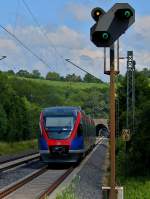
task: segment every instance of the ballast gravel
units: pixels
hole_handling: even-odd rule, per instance
[[[8,171],[4,171],[0,172],[0,189],[4,188],[6,186],[11,185],[9,184],[13,183],[18,180],[28,175],[29,174],[30,174],[43,166],[43,162],[42,164],[38,159],[38,161],[36,160],[31,162],[30,162],[26,164],[20,166],[9,170]]]
[[[82,168],[79,172],[77,176],[78,182],[76,182],[75,189],[75,194],[77,199],[102,199],[102,194],[101,190],[102,184],[102,179],[105,172],[104,165],[106,154],[106,153],[108,149],[108,141],[105,140],[103,144],[99,144],[97,148],[90,158],[89,158],[87,162]]]
[[[0,155],[0,163],[5,163],[6,162],[15,160],[20,158],[25,157],[29,155],[31,155],[36,153],[39,151],[32,149],[25,151],[18,154],[4,155]]]

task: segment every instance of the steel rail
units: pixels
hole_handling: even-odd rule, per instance
[[[39,199],[44,199],[48,197],[48,195],[49,195],[63,182],[67,177],[74,169],[74,167],[71,167],[62,175],[51,185],[47,188],[47,190],[42,193],[38,198]],[[94,149],[98,144],[102,144],[103,140],[101,139],[95,144]],[[92,151],[90,150],[88,153],[89,153]]]
[[[56,180],[52,185],[48,187],[48,189],[41,194],[38,199],[44,199],[54,191],[66,178],[74,169],[74,167],[70,167],[67,171]]]
[[[9,161],[1,164],[0,168],[0,172],[5,171],[12,168],[17,166],[20,165],[21,165],[27,162],[37,159],[39,159],[40,155],[39,156],[37,152],[37,157],[36,154],[34,154],[27,156],[24,157],[18,158],[15,160]],[[8,165],[5,166],[5,164],[7,164],[8,162]],[[35,155],[35,157],[32,157],[33,156]],[[22,161],[20,160],[23,159]],[[3,166],[4,164],[4,168]],[[31,156],[31,159],[30,157]]]
[[[17,160],[23,158],[33,155],[38,154],[38,151],[34,151],[36,152],[32,152],[28,154],[21,155],[21,154],[16,157],[10,158],[3,160],[0,161],[0,164],[8,163],[9,162]],[[5,157],[5,156],[4,155],[4,157]]]
[[[34,173],[27,177],[22,180],[21,180],[15,184],[11,186],[0,192],[0,199],[4,198],[5,197],[11,193],[15,191],[24,185],[28,183],[34,179],[35,178],[39,176],[45,172],[47,171],[47,166],[45,166],[43,167],[35,173]]]

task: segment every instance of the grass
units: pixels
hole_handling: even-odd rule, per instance
[[[67,87],[79,89],[93,88],[94,87],[103,89],[108,88],[108,84],[106,83],[93,83],[77,82],[71,82],[59,81],[55,81],[40,79],[25,78],[23,77],[16,77],[20,79],[25,79],[25,80],[38,83],[43,84],[50,86],[63,87]],[[9,76],[9,78],[13,78],[13,76]]]
[[[135,178],[131,177],[133,178],[128,177],[128,178],[123,180],[121,185],[124,187],[124,198],[127,199],[150,199],[150,176],[149,178],[147,177],[137,177]]]
[[[59,195],[55,198],[58,199],[76,199],[76,196],[75,196],[73,188],[70,186],[69,187],[65,189],[62,193],[58,194]]]
[[[76,176],[69,185],[69,186],[66,187],[62,192],[57,195],[56,199],[77,199],[77,196],[75,194],[75,189],[78,183],[79,183],[80,177],[78,176]]]
[[[125,142],[121,140],[123,139],[118,139],[117,142],[117,163],[116,161],[117,170],[116,168],[117,174],[117,182],[119,182],[119,185],[124,187],[124,199],[150,199],[150,175],[146,176],[132,177],[128,175],[127,176],[125,171],[129,165],[127,164],[128,160],[125,159]]]
[[[25,151],[33,149],[35,149],[35,151],[38,147],[37,140],[29,140],[27,141],[14,142],[12,143],[0,142],[0,155],[16,154],[18,154]]]

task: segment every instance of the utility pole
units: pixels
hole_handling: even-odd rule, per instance
[[[111,131],[110,140],[110,146],[111,150],[110,152],[111,170],[111,183],[110,199],[114,199],[116,198],[116,194],[115,187],[116,187],[115,180],[115,76],[114,59],[114,44],[110,46],[110,133]]]
[[[110,184],[110,190],[109,199],[116,199],[117,195],[116,189],[117,189],[116,185],[115,176],[115,77],[119,72],[119,61],[117,67],[118,65],[117,71],[115,71],[114,62],[114,42],[118,40],[121,35],[124,34],[127,29],[134,23],[135,19],[135,12],[134,10],[129,4],[125,3],[116,3],[113,7],[106,12],[101,8],[98,7],[93,9],[91,12],[91,15],[95,22],[95,24],[91,27],[90,32],[90,38],[92,42],[97,46],[95,47],[104,47],[104,74],[110,75],[110,163],[111,167]],[[105,47],[109,47],[110,49],[110,70],[107,71],[105,67],[106,67],[106,51]],[[118,50],[119,48],[119,42],[118,44]]]

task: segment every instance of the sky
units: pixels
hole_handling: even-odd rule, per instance
[[[0,26],[4,27],[17,37],[29,49],[32,53],[25,49],[12,37],[0,27],[0,57],[4,55],[8,57],[0,61],[0,71],[14,70],[16,72],[21,69],[31,72],[35,69],[39,70],[44,77],[49,71],[57,72],[63,76],[74,73],[83,77],[86,74],[65,61],[65,59],[69,59],[74,63],[78,65],[90,73],[104,81],[108,81],[108,77],[103,74],[103,48],[97,48],[90,40],[90,28],[94,23],[94,22],[91,16],[91,10],[95,7],[100,7],[107,11],[116,3],[128,3],[135,9],[136,17],[134,25],[129,28],[124,35],[120,37],[120,56],[125,58],[128,50],[133,50],[137,70],[141,70],[146,67],[150,69],[150,44],[150,2],[147,0],[128,0],[124,1],[108,0],[1,0],[0,13]],[[120,61],[120,73],[123,74],[126,72],[126,59]],[[109,63],[107,63],[107,67],[109,68]],[[36,53],[36,57],[32,55]]]

